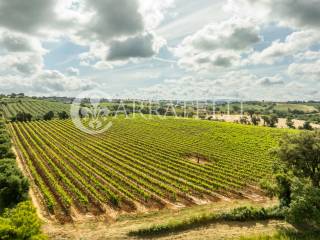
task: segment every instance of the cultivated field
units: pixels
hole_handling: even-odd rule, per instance
[[[76,212],[89,212],[97,214],[115,212],[123,212],[142,211],[172,206],[179,207],[216,200],[227,197],[239,198],[248,197],[261,178],[268,176],[271,172],[272,159],[269,154],[269,150],[277,145],[278,140],[287,130],[246,126],[237,124],[186,119],[158,119],[146,120],[142,118],[126,119],[112,119],[114,125],[105,133],[98,135],[89,135],[82,132],[74,126],[71,120],[38,121],[26,123],[10,123],[9,127],[14,137],[14,143],[26,169],[40,193],[42,200],[48,211],[61,219],[71,216]]]
[[[38,116],[40,118],[49,111],[53,111],[56,116],[58,112],[66,111],[68,113],[70,110],[70,105],[58,102],[54,102],[42,100],[24,100],[20,101],[8,102],[4,102],[0,105],[3,110],[6,119],[10,119],[12,117],[16,116],[18,112],[21,112],[30,113],[33,117],[35,120]]]

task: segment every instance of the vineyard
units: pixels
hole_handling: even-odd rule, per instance
[[[49,111],[53,111],[55,115],[59,112],[60,112],[64,111],[69,112],[70,108],[70,105],[59,102],[48,101],[42,100],[21,100],[23,101],[6,102],[2,102],[0,108],[2,108],[6,119],[9,119],[17,115],[18,112],[23,112],[30,113],[33,117],[34,119],[39,118],[40,118]]]
[[[157,209],[172,205],[185,206],[196,203],[200,199],[215,200],[225,196],[242,196],[245,189],[250,185],[255,185],[262,178],[271,173],[272,159],[269,154],[269,150],[277,144],[278,140],[287,130],[283,130],[241,125],[229,123],[182,119],[158,119],[146,120],[142,118],[127,119],[123,118],[112,119],[114,125],[105,133],[98,135],[89,135],[78,130],[70,120],[37,121],[25,123],[10,123],[9,128],[14,138],[14,142],[20,156],[32,180],[41,194],[42,201],[50,213],[62,216],[70,216],[74,208],[81,212],[88,212],[102,213],[108,210],[136,211],[139,207]],[[200,164],[193,159],[202,158]]]

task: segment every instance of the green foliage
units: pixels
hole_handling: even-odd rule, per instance
[[[293,183],[292,198],[289,208],[288,207],[286,217],[288,221],[295,224],[298,228],[303,229],[320,229],[320,189],[312,186],[309,184],[298,182],[294,184]]]
[[[305,121],[302,128],[303,129],[312,131],[313,129],[313,127],[312,127],[310,122],[309,121]]]
[[[284,219],[283,214],[280,210],[279,208],[258,208],[250,207],[244,206],[246,207],[242,207],[234,209],[230,212],[229,213],[221,214],[219,217],[220,220],[235,221],[244,221],[257,220],[278,219]]]
[[[23,111],[24,112],[19,112],[15,115],[17,116],[11,117],[11,121],[16,122],[14,121],[23,122],[31,121],[32,119],[32,115],[30,113],[26,113]]]
[[[286,121],[286,126],[287,124],[288,128],[293,129],[295,128],[294,123],[292,119],[293,118],[289,118],[289,116]]]
[[[0,162],[0,211],[7,207],[13,207],[18,203],[22,201],[27,199],[28,195],[28,191],[29,187],[27,179],[23,176],[21,172],[17,167],[14,159],[1,159]]]
[[[0,239],[3,240],[44,240],[48,238],[41,234],[41,223],[37,216],[35,208],[32,206],[31,202],[27,201],[26,202],[22,202],[18,204],[16,208],[11,209],[7,209],[4,213],[0,218]]]
[[[48,120],[52,120],[54,117],[54,112],[52,111],[50,111],[46,113],[43,117],[43,119],[47,121]]]
[[[9,158],[14,157],[14,155],[11,150],[11,144],[8,142],[4,142],[6,143],[0,144],[0,159],[3,158]]]
[[[259,125],[259,124],[261,120],[258,116],[254,115],[251,117],[251,120],[252,124],[256,126]]]
[[[299,134],[285,136],[280,142],[280,147],[276,150],[276,154],[279,158],[280,162],[279,166],[283,165],[285,169],[291,170],[295,177],[296,176],[300,178],[309,178],[312,182],[313,186],[320,187],[320,131],[313,132],[303,132]]]
[[[276,127],[277,122],[278,124],[278,119],[277,115],[272,114],[271,116],[264,116],[260,117],[262,118],[264,122],[264,126],[275,127]]]
[[[58,112],[58,115],[59,119],[63,119],[61,120],[65,119],[68,119],[69,117],[69,116],[66,111],[61,111],[63,112]]]
[[[274,192],[279,198],[287,221],[304,230],[309,229],[320,229],[320,131],[316,131],[314,132],[303,132],[299,134],[285,136],[280,142],[279,148],[274,151],[274,155],[278,156],[278,160],[275,162],[273,183],[268,186],[277,186],[273,188],[269,188],[269,192]]]
[[[10,139],[8,134],[6,131],[4,121],[0,118],[0,213],[4,213],[0,218],[0,240],[40,240],[47,239],[40,233],[40,223],[37,217],[35,210],[30,202],[24,202],[28,197],[29,183],[18,168],[15,161],[14,155],[11,151]],[[9,209],[7,207],[16,207],[17,208]]]

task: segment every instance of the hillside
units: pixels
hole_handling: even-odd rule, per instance
[[[55,101],[41,100],[36,100],[27,98],[24,98],[20,99],[11,99],[3,100],[0,104],[0,108],[2,108],[4,113],[4,117],[7,119],[10,119],[14,117],[20,112],[30,113],[31,114],[33,119],[40,119],[44,116],[43,115],[50,111],[53,111],[56,116],[58,112],[60,112],[64,111],[69,112],[70,110],[70,105],[62,102]]]
[[[255,187],[262,178],[271,174],[272,159],[269,154],[269,150],[277,145],[278,140],[287,130],[247,126],[236,124],[184,119],[145,119],[141,117],[130,119],[120,118],[112,119],[113,126],[105,133],[98,135],[89,135],[75,128],[71,120],[40,121],[25,123],[13,123],[9,125],[14,137],[14,142],[20,157],[39,193],[48,213],[63,221],[73,218],[79,213],[91,212],[97,214],[102,214],[106,212],[110,215],[117,215],[122,212],[136,212],[167,207],[179,207],[231,198],[252,198],[257,197]]]

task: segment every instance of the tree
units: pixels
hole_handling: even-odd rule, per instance
[[[270,124],[270,120],[268,116],[264,116],[260,117],[263,119],[263,124],[264,126],[268,126]]]
[[[310,178],[311,181],[314,187],[320,187],[320,131],[313,132],[303,132],[298,135],[288,135],[280,141],[280,146],[278,150],[277,149],[277,154],[284,166],[293,172],[294,175],[301,178]]]
[[[1,159],[0,162],[0,209],[3,209],[7,207],[13,207],[18,203],[27,199],[28,195],[29,185],[27,179],[23,176],[21,172],[17,167],[14,159]]]
[[[310,122],[309,121],[305,121],[303,125],[302,129],[307,130],[308,130],[312,131],[313,129],[313,127],[312,127]]]
[[[61,111],[63,112],[59,112],[58,115],[59,119],[68,119],[69,117],[69,116],[66,111]]]
[[[269,127],[276,127],[276,125],[278,122],[278,117],[275,115],[271,115],[269,125]]]
[[[43,119],[47,121],[48,120],[52,120],[54,117],[54,112],[52,111],[50,111],[46,113],[43,117]]]
[[[234,112],[239,112],[241,109],[239,106],[235,105],[232,106]]]
[[[254,109],[250,109],[247,111],[251,119],[252,119],[253,115],[255,114],[255,110]]]
[[[15,117],[11,118],[12,121],[24,122],[31,121],[32,119],[32,115],[29,113],[22,112],[18,112]]]
[[[287,124],[288,128],[293,129],[295,128],[294,123],[292,119],[293,118],[288,117],[286,121],[286,126]]]
[[[270,194],[276,195],[280,198],[281,206],[287,221],[299,227],[306,228],[320,229],[320,131],[305,131],[297,134],[286,135],[280,142],[279,147],[273,152],[277,158],[274,164],[274,176],[272,180],[269,184],[264,184],[263,187],[268,190]]]
[[[251,117],[251,120],[252,124],[257,126],[257,124],[258,126],[261,120],[258,116],[254,115]]]
[[[245,116],[240,118],[240,123],[243,124],[248,124],[249,122],[247,117]]]

